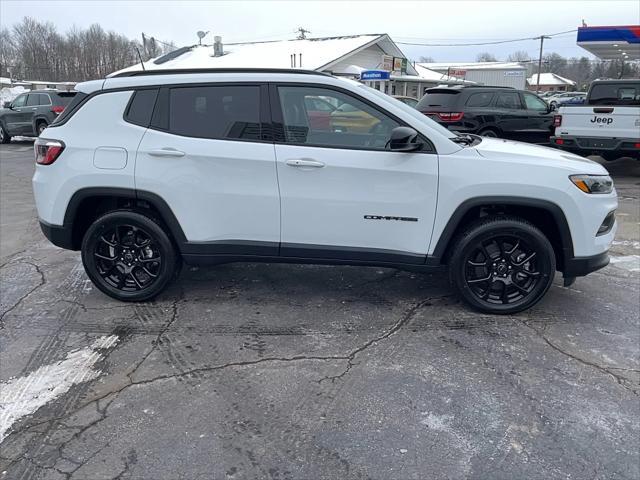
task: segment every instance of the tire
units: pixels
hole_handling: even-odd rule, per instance
[[[44,130],[45,129],[49,126],[48,125],[45,121],[41,121],[36,124],[36,133],[38,137],[41,135]]]
[[[488,128],[487,129],[483,129],[479,131],[478,135],[480,136],[492,138],[499,138],[498,134],[495,130]]]
[[[181,264],[181,260],[170,238],[158,221],[135,211],[119,210],[102,215],[89,227],[83,238],[81,250],[82,260],[86,273],[97,288],[107,295],[118,300],[130,302],[150,300],[162,292],[175,277]]]
[[[2,144],[6,144],[10,142],[12,137],[8,134],[3,125],[0,125],[0,143]]]
[[[554,251],[548,239],[536,226],[518,217],[506,216],[494,216],[481,219],[471,224],[455,241],[450,255],[449,274],[451,284],[466,303],[474,309],[482,312],[494,314],[512,314],[528,309],[537,303],[546,293],[552,284],[555,275],[556,261]]]

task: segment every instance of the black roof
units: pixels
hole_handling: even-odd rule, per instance
[[[285,73],[290,74],[317,75],[332,76],[328,73],[313,70],[293,69],[263,68],[202,68],[200,69],[163,69],[141,70],[122,72],[112,76],[111,78],[156,75],[187,74],[210,73]]]

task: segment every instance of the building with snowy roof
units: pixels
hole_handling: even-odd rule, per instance
[[[401,50],[386,33],[287,40],[223,44],[221,37],[215,37],[214,45],[195,45],[180,48],[174,51],[143,63],[139,63],[114,73],[143,70],[225,68],[271,68],[315,70],[361,80],[365,83],[388,94],[410,96],[418,99],[426,88],[445,83],[458,84],[465,83],[463,79],[452,77],[431,71],[423,67],[419,69],[409,62]],[[385,78],[364,80],[368,71],[386,72]]]
[[[541,73],[539,83],[539,92],[552,91],[570,91],[575,87],[576,83],[575,81],[560,76],[554,73]],[[536,91],[538,84],[538,74],[535,74],[527,79],[527,85],[529,90]]]

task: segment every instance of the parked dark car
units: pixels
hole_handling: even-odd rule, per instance
[[[33,137],[38,136],[47,126],[51,124],[72,100],[77,92],[65,92],[54,90],[41,90],[24,93],[15,98],[12,102],[5,102],[0,112],[0,143],[8,143],[13,136],[24,136]]]
[[[470,86],[466,87],[438,87],[428,89],[416,107],[421,112],[451,130],[460,133],[471,133],[483,136],[504,138],[537,143],[548,143],[552,131],[553,113],[550,107],[535,94],[506,87],[484,87]]]

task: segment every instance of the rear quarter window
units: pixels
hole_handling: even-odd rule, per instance
[[[128,122],[144,127],[148,127],[150,123],[157,97],[158,89],[148,89],[135,91],[130,101],[124,118]]]

